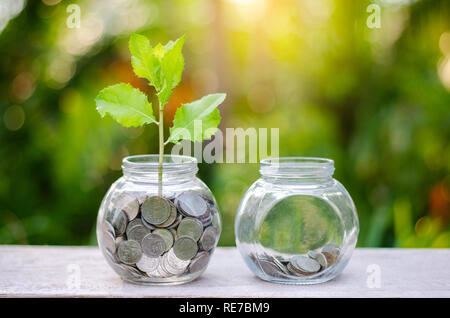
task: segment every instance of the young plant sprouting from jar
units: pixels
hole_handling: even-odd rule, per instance
[[[147,95],[127,83],[121,83],[109,86],[100,91],[95,100],[98,111],[103,118],[107,113],[124,127],[136,127],[148,124],[156,124],[159,128],[159,172],[158,176],[159,188],[159,194],[162,195],[162,183],[164,146],[170,142],[176,144],[183,139],[194,141],[200,141],[210,138],[216,131],[221,119],[218,107],[226,98],[226,94],[220,93],[207,95],[191,103],[183,104],[177,109],[168,139],[164,140],[164,108],[168,101],[174,88],[179,84],[184,66],[184,59],[182,53],[185,35],[175,41],[169,41],[166,45],[158,44],[152,47],[148,38],[138,34],[131,34],[129,41],[129,47],[131,54],[131,62],[134,73],[139,77],[147,79],[150,86],[155,87],[158,105],[155,107],[159,113],[158,122],[153,114],[153,106],[149,101]],[[194,133],[194,120],[200,120],[202,124],[201,133]]]

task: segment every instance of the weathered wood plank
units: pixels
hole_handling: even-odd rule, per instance
[[[262,281],[255,277],[246,266],[235,248],[218,248],[209,267],[202,277],[192,283],[176,286],[139,286],[124,282],[111,270],[96,247],[18,246],[0,246],[0,297],[158,297],[450,297],[450,249],[357,249],[345,271],[335,280],[320,285],[293,286],[274,284]],[[380,271],[381,288],[369,288],[367,282],[369,275],[367,267],[373,263]],[[72,275],[76,275],[79,268],[80,286],[74,289],[70,283]]]

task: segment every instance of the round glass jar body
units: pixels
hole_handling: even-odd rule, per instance
[[[358,219],[353,201],[343,186],[332,177],[334,170],[334,162],[328,159],[314,158],[274,158],[261,161],[260,169],[261,177],[248,189],[239,206],[235,222],[236,244],[248,267],[260,278],[267,281],[290,284],[310,284],[324,282],[334,278],[342,271],[348,262],[355,247],[359,230]]]
[[[101,204],[97,220],[97,237],[100,248],[108,263],[121,278],[127,281],[140,284],[176,284],[189,282],[199,277],[206,268],[220,236],[221,224],[217,204],[210,190],[196,175],[198,170],[196,158],[185,156],[165,156],[162,168],[162,183],[158,182],[160,173],[157,155],[143,155],[124,158],[122,168],[124,175],[110,187]]]

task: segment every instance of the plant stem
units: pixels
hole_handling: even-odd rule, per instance
[[[163,172],[164,140],[164,119],[163,108],[158,98],[159,112],[159,162],[158,183],[158,192],[159,196],[162,196],[162,180]]]

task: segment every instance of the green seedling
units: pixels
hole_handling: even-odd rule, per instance
[[[132,34],[129,40],[129,47],[131,54],[131,63],[135,74],[139,77],[147,79],[150,85],[155,88],[158,102],[157,108],[159,113],[158,122],[153,114],[153,107],[146,94],[126,83],[121,83],[109,86],[100,91],[95,100],[98,111],[103,118],[107,113],[119,123],[126,127],[136,127],[148,124],[155,124],[159,126],[159,187],[161,195],[162,181],[162,172],[164,149],[165,144],[172,143],[177,144],[183,139],[194,141],[201,141],[209,138],[217,131],[221,118],[218,107],[226,98],[226,94],[221,93],[207,95],[198,100],[181,106],[176,111],[168,139],[164,140],[164,108],[168,101],[174,88],[179,84],[184,66],[184,59],[182,53],[185,36],[173,41],[169,41],[166,45],[158,44],[152,48],[149,40],[144,35]],[[194,123],[197,119],[202,122],[202,128],[201,132],[194,131]]]

